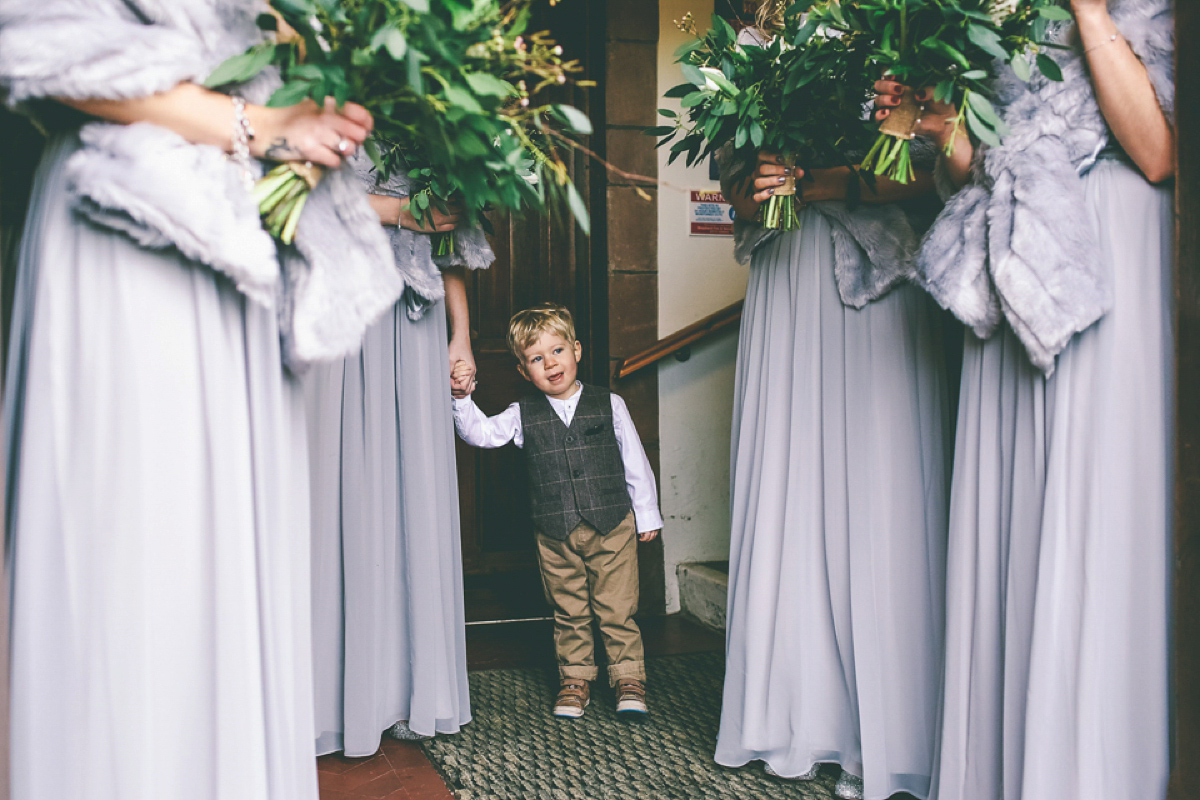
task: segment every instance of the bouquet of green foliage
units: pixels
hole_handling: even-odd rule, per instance
[[[531,97],[547,85],[563,84],[579,65],[562,59],[562,49],[544,34],[527,32],[532,0],[271,0],[272,7],[299,36],[260,45],[221,64],[206,81],[210,87],[244,81],[271,63],[279,66],[285,83],[272,96],[268,104],[285,107],[310,97],[320,105],[330,96],[340,104],[353,99],[374,115],[375,127],[364,148],[383,178],[408,169],[412,189],[410,209],[420,222],[434,210],[456,202],[469,224],[487,227],[486,210],[544,209],[564,200],[584,231],[589,230],[586,206],[570,179],[564,152],[573,144],[562,132],[587,135],[593,130],[587,116],[570,105],[531,103]],[[268,232],[289,244],[305,201],[320,174],[302,164],[280,164],[261,180],[254,192]],[[439,234],[437,253],[449,252],[453,240],[449,234]],[[276,30],[276,18],[266,13],[259,18],[261,27]]]
[[[954,134],[964,125],[976,139],[996,146],[1008,131],[988,98],[990,81],[994,78],[999,61],[1007,62],[1022,80],[1028,80],[1032,72],[1031,56],[1048,79],[1061,80],[1059,66],[1042,51],[1049,22],[1071,18],[1059,0],[825,0],[813,7],[810,18],[824,26],[871,42],[874,68],[863,80],[869,83],[886,71],[908,87],[934,87],[934,100],[957,106]],[[908,148],[921,110],[910,88],[880,126],[880,134],[862,164],[862,168],[906,184],[914,175]],[[955,139],[952,135],[947,146],[950,153]]]
[[[686,82],[667,91],[666,97],[682,98],[683,117],[666,108],[658,112],[675,123],[649,129],[647,133],[662,137],[659,147],[679,137],[672,146],[669,163],[685,153],[688,166],[726,146],[732,148],[735,162],[746,165],[746,173],[733,175],[735,181],[749,180],[760,150],[778,153],[790,164],[812,165],[851,164],[846,153],[864,147],[870,135],[861,115],[869,94],[859,77],[866,71],[865,55],[852,38],[829,35],[814,24],[802,24],[799,12],[786,15],[784,28],[759,45],[739,44],[736,33],[726,20],[714,13],[710,30],[701,36],[689,13],[678,25],[694,37],[675,52]],[[763,225],[771,229],[793,230],[798,227],[797,211],[803,202],[791,177],[763,206]]]

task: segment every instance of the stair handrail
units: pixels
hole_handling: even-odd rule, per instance
[[[739,322],[742,314],[744,300],[740,300],[658,341],[654,344],[636,354],[623,359],[616,367],[614,378],[620,380],[667,357],[678,353],[689,346],[705,339],[726,328]]]

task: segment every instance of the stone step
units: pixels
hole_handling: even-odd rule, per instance
[[[682,611],[708,627],[721,631],[725,630],[728,581],[728,561],[715,561],[713,562],[696,562],[680,564],[677,568],[681,606]]]

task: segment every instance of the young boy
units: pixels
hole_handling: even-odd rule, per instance
[[[553,710],[555,716],[581,718],[590,698],[589,682],[598,678],[591,623],[596,617],[607,655],[609,683],[616,689],[618,713],[647,714],[643,642],[633,617],[638,601],[637,541],[651,541],[662,527],[653,474],[623,399],[604,389],[580,383],[575,377],[582,351],[568,310],[549,304],[518,312],[509,322],[508,345],[518,361],[518,371],[538,390],[493,417],[486,417],[469,396],[454,400],[454,418],[459,437],[473,446],[495,448],[512,441],[524,450],[527,459],[538,558],[547,599],[554,609],[554,638],[561,685]],[[457,385],[467,371],[461,363],[451,373]]]

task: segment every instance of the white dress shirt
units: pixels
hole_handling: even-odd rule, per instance
[[[618,395],[610,392],[614,430],[624,466],[627,487],[639,533],[661,530],[663,524],[657,500],[657,490],[652,470],[625,403]],[[523,428],[519,402],[511,404],[501,413],[491,417],[486,416],[469,397],[453,400],[453,410],[456,429],[460,438],[472,446],[497,449],[511,441],[518,447],[523,447]],[[570,426],[584,388],[577,380],[578,391],[565,400],[547,397],[552,408],[565,425]]]

